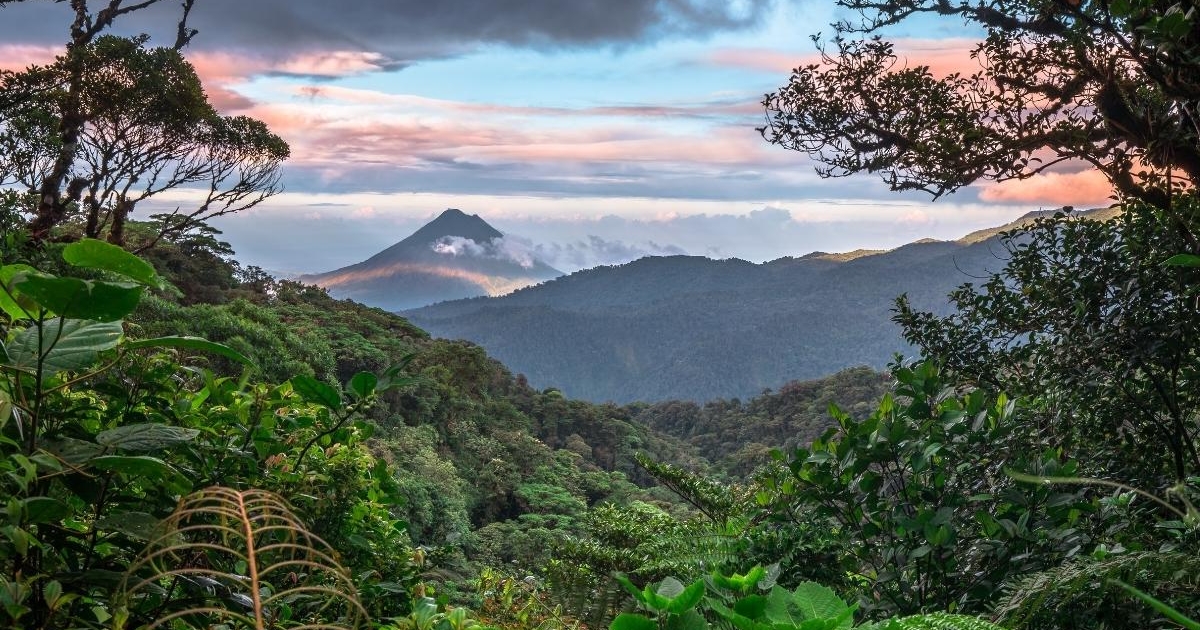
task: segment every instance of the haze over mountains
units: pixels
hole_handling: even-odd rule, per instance
[[[325,273],[301,276],[298,280],[325,287],[333,297],[351,299],[393,312],[443,301],[480,296],[495,296],[560,276],[561,272],[540,261],[526,250],[512,246],[502,234],[476,215],[468,215],[457,209],[449,209],[413,234],[362,262]]]
[[[648,257],[627,264],[585,270],[501,297],[458,300],[406,311],[402,314],[435,336],[473,340],[536,387],[557,387],[570,397],[617,402],[748,397],[795,379],[817,378],[851,366],[884,367],[895,353],[909,350],[890,318],[894,299],[904,292],[916,307],[942,313],[949,311],[946,295],[953,288],[1004,267],[1003,251],[994,234],[1043,213],[1032,213],[1008,226],[977,232],[957,241],[920,241],[887,252],[819,253],[756,264],[737,259],[715,260],[692,256]]]

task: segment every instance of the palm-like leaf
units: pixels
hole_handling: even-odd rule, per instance
[[[123,588],[123,606],[117,627],[127,624],[135,628],[188,627],[339,629],[369,626],[366,613],[357,599],[353,582],[327,543],[309,532],[281,497],[261,490],[240,491],[215,486],[185,497],[142,556],[127,572]]]

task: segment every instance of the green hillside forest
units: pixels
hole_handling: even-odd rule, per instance
[[[856,367],[738,399],[594,404],[535,387],[469,342],[435,339],[406,320],[240,264],[209,221],[274,195],[288,146],[259,120],[217,113],[180,50],[191,37],[183,21],[173,49],[108,34],[108,28],[145,4],[72,2],[71,45],[51,64],[0,73],[0,553],[0,627],[19,629],[372,628],[383,630],[730,630],[1200,628],[1200,448],[1200,140],[1200,38],[1192,3],[844,3],[885,25],[922,11],[945,14],[987,30],[988,78],[933,78],[926,69],[895,70],[890,45],[842,25],[825,67],[802,67],[767,102],[766,141],[813,155],[828,175],[874,171],[895,189],[947,193],[977,180],[1030,177],[1043,148],[1090,162],[1111,180],[1118,203],[1102,217],[1049,214],[1000,234],[1004,267],[950,292],[948,311],[927,312],[905,297],[862,309],[887,309],[918,357],[879,371]],[[161,214],[134,213],[139,203],[173,187],[200,190],[205,201]]]

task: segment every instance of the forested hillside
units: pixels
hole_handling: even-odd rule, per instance
[[[891,377],[867,368],[852,368],[821,379],[789,382],[775,392],[767,391],[747,401],[735,399],[710,401],[702,405],[688,401],[670,401],[651,404],[635,403],[628,406],[633,419],[663,433],[684,440],[715,464],[716,468],[735,480],[746,479],[757,469],[770,461],[770,452],[774,449],[790,450],[810,443],[836,424],[829,407],[835,405],[846,412],[857,415],[867,414],[891,384]]]

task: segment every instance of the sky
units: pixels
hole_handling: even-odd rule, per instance
[[[1097,173],[1067,169],[1023,182],[977,184],[934,202],[925,194],[894,194],[874,175],[821,180],[805,156],[766,144],[756,130],[764,121],[761,99],[787,82],[790,69],[817,58],[811,34],[832,32],[829,23],[843,17],[829,0],[198,0],[190,22],[199,31],[186,52],[213,103],[224,113],[261,118],[293,148],[282,178],[285,191],[251,210],[215,222],[243,262],[286,274],[326,271],[359,261],[401,239],[449,206],[479,215],[506,234],[509,241],[564,271],[625,262],[645,255],[686,254],[762,261],[820,251],[890,248],[922,238],[955,239],[973,230],[1005,223],[1029,211],[1066,205],[1105,206],[1109,190]],[[27,0],[0,7],[0,68],[16,69],[49,60],[61,50],[71,18],[65,5],[49,0]],[[888,33],[908,65],[929,65],[934,73],[973,68],[967,52],[977,36],[952,20],[924,20],[902,25]],[[151,44],[172,44],[179,3],[170,0],[124,17],[116,33],[151,35]],[[185,205],[190,194],[181,190],[157,203]]]

